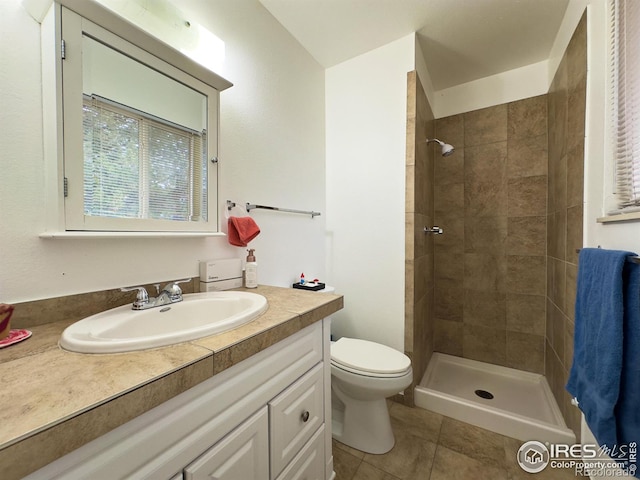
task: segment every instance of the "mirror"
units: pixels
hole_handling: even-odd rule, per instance
[[[207,99],[205,95],[83,34],[82,48],[83,56],[82,68],[83,98],[84,216],[149,219],[188,222],[206,222],[208,215],[207,189],[208,185],[206,132],[207,128]]]
[[[63,55],[60,59],[61,82],[58,90],[63,127],[58,129],[63,145],[63,159],[57,163],[64,176],[64,230],[74,232],[95,231],[118,232],[176,232],[210,234],[218,231],[217,185],[218,179],[217,164],[218,102],[220,92],[232,84],[92,1],[61,0],[63,4],[58,11],[61,28],[60,45]]]

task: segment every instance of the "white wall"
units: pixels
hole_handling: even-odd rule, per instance
[[[258,2],[207,2],[183,0],[180,9],[191,9],[198,21],[225,41],[226,59],[222,75],[235,85],[221,94],[220,159],[220,199],[322,211],[323,215],[312,220],[308,217],[264,211],[251,212],[263,233],[253,242],[259,265],[259,282],[285,286],[303,270],[311,276],[325,277],[324,226],[325,217],[324,148],[324,71]],[[104,239],[98,240],[42,239],[37,236],[45,230],[44,170],[43,166],[40,55],[40,26],[24,10],[19,0],[3,0],[0,4],[0,29],[2,33],[0,81],[0,142],[2,169],[0,179],[0,302],[11,303],[197,275],[199,259],[246,255],[244,249],[229,246],[225,238],[191,239]]]
[[[548,71],[548,61],[543,61],[538,63],[505,72],[435,92],[432,108],[436,118],[443,118],[448,116],[515,101],[547,93],[549,85],[547,81]]]
[[[328,278],[338,292],[345,295],[345,308],[335,315],[332,327],[334,335],[355,337],[380,342],[404,352],[405,190],[406,109],[406,91],[407,73],[415,68],[415,38],[410,35],[326,70],[327,218],[327,258]]]

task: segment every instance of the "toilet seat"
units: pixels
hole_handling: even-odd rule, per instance
[[[331,362],[333,366],[352,373],[372,377],[397,377],[406,374],[411,365],[410,359],[402,353],[388,346],[364,340],[344,337],[331,344]]]

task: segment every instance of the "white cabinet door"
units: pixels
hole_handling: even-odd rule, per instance
[[[184,480],[268,480],[269,476],[268,435],[268,410],[265,406],[235,429],[192,463],[184,469]]]
[[[283,469],[296,455],[324,422],[324,380],[323,363],[321,362],[295,382],[269,403],[270,427],[271,479],[275,479]]]
[[[284,470],[276,480],[325,480],[325,458],[324,437],[325,427],[322,425],[307,444]]]

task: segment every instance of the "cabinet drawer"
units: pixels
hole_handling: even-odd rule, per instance
[[[267,408],[263,407],[260,411],[248,419],[197,459],[184,469],[184,480],[266,480],[268,476],[268,423]]]
[[[277,480],[326,480],[325,474],[324,433],[325,427],[322,425],[310,440],[283,471]]]
[[[283,469],[296,455],[324,422],[323,362],[321,362],[304,375],[269,403],[270,437],[271,479],[275,479]]]

